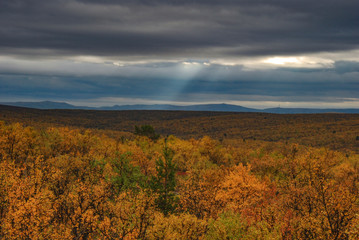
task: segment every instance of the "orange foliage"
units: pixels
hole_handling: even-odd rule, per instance
[[[52,127],[41,130],[17,124],[0,124],[0,238],[9,239],[224,239],[358,239],[359,232],[359,155],[345,154],[324,149],[306,147],[301,145],[238,139],[222,143],[209,137],[199,139],[182,140],[172,136],[167,138],[167,146],[174,152],[173,161],[178,168],[173,194],[179,199],[176,210],[165,216],[156,206],[157,196],[150,184],[156,176],[156,160],[161,158],[165,140],[160,138],[156,143],[145,137],[139,137],[132,140],[112,138],[94,131],[63,127]]]

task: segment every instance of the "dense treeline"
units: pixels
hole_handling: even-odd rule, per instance
[[[113,138],[95,131],[64,127],[33,128],[16,123],[10,124],[0,123],[0,238],[9,239],[359,239],[359,181],[359,155],[338,152],[289,143],[234,140],[225,145],[209,137],[185,140],[171,136],[154,140],[142,135],[130,140],[123,138]]]
[[[138,126],[151,124],[162,136],[171,135],[186,139],[194,138],[198,139],[207,135],[214,139],[224,142],[234,139],[255,140],[290,143],[298,143],[302,145],[317,147],[324,147],[345,152],[354,151],[359,154],[359,114],[291,114],[243,113],[207,112],[167,111],[106,111],[72,110],[41,110],[0,106],[0,119],[8,123],[19,122],[38,128],[58,126],[98,129],[107,134],[113,136],[129,138],[134,137],[129,133],[134,131],[134,125]]]

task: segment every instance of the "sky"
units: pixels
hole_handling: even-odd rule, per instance
[[[353,0],[195,0],[45,0],[0,0],[0,102],[25,101],[64,101],[75,105],[102,106],[133,104],[169,104],[182,105],[214,103],[226,103],[258,108],[279,107],[340,108],[359,108],[359,0]]]

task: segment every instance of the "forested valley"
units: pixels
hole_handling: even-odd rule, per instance
[[[73,116],[77,111],[70,112],[68,117],[60,111],[38,113],[34,110],[13,111],[5,108],[0,111],[0,239],[359,239],[359,116],[354,114],[286,115],[262,114],[198,113],[197,117],[185,112],[167,112],[143,113],[143,119],[136,118],[143,112],[118,113],[128,117],[120,121],[106,117],[106,113],[97,112],[97,117],[90,118],[85,114],[96,114],[90,111]],[[146,119],[150,115],[154,118]]]

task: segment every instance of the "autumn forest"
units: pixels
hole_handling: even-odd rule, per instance
[[[0,106],[0,239],[267,239],[359,239],[359,114],[300,114],[287,115],[256,113],[197,112],[165,111],[93,111],[71,110],[40,110]]]

